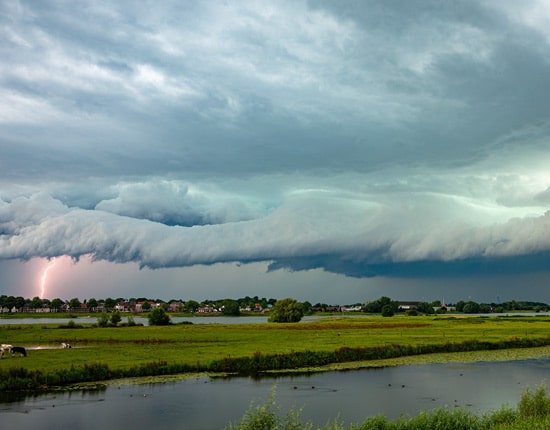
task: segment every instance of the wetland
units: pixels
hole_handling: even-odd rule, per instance
[[[284,408],[303,408],[304,418],[320,425],[339,417],[346,422],[361,422],[365,417],[380,414],[392,417],[445,406],[464,408],[480,413],[517,402],[523,389],[543,383],[550,369],[548,331],[550,320],[547,316],[527,317],[448,317],[336,318],[312,320],[297,324],[238,323],[176,324],[162,327],[148,326],[99,328],[81,318],[69,328],[66,323],[18,324],[16,320],[0,325],[2,343],[26,346],[29,357],[0,359],[0,371],[3,375],[38,374],[47,376],[36,389],[13,389],[2,397],[1,409],[3,417],[18,426],[44,428],[46,422],[65,423],[62,428],[78,422],[77,428],[90,428],[80,421],[91,421],[95,427],[116,428],[112,424],[125,417],[124,423],[135,421],[134,428],[147,428],[148,419],[177,421],[179,428],[223,428],[240,417],[253,401],[262,401],[274,387],[278,402]],[[253,374],[245,374],[237,368],[223,368],[219,363],[232,363],[234,359],[241,364],[268,363]],[[71,342],[73,349],[60,349],[61,342]],[[89,371],[84,378],[78,377],[83,368]],[[369,359],[361,359],[365,351],[369,352]],[[65,380],[58,375],[73,375]],[[310,358],[325,357],[320,362]],[[94,390],[87,389],[90,382]]]

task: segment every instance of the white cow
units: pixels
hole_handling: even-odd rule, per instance
[[[1,344],[0,347],[0,359],[3,358],[5,352],[9,352],[8,353],[12,351],[13,346],[8,344]]]

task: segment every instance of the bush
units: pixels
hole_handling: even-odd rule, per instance
[[[109,324],[109,318],[107,314],[106,313],[102,313],[97,319],[97,323],[98,327],[107,327]]]
[[[279,407],[275,403],[275,390],[272,390],[271,395],[264,404],[255,406],[252,404],[249,409],[235,426],[231,423],[228,430],[312,430],[312,423],[302,424],[300,421],[300,411],[296,411],[291,408],[284,417],[280,415]]]
[[[504,407],[494,412],[487,413],[480,417],[469,411],[458,409],[439,408],[429,412],[423,411],[412,417],[403,416],[396,420],[390,420],[382,415],[369,417],[360,424],[352,424],[348,428],[336,421],[327,424],[317,430],[439,430],[548,430],[550,422],[550,411],[547,406],[550,400],[547,396],[545,388],[539,388],[533,393],[526,389],[517,408],[523,411],[523,416],[517,414],[513,409]],[[237,424],[229,426],[229,430],[309,430],[313,428],[311,422],[303,423],[300,419],[300,413],[291,409],[284,417],[274,399],[274,390],[271,395],[264,404],[256,406],[252,405]]]
[[[113,312],[110,319],[110,323],[114,326],[117,326],[119,322],[120,323],[122,319],[120,313],[121,312],[116,311],[114,312]]]
[[[387,304],[382,307],[381,314],[384,317],[390,317],[394,316],[395,313],[393,307],[389,304]]]
[[[285,323],[298,322],[301,320],[304,315],[303,305],[299,302],[291,298],[287,298],[277,301],[273,308],[270,312],[269,322]]]
[[[160,326],[165,325],[169,325],[171,322],[169,315],[167,314],[163,308],[154,308],[148,315],[149,326],[150,325]]]
[[[542,417],[550,415],[550,399],[547,395],[546,388],[544,385],[540,385],[533,393],[530,389],[526,389],[522,394],[518,407],[518,413],[521,418],[534,417]]]

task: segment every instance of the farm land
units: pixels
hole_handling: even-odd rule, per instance
[[[151,370],[134,372],[149,376],[185,373],[192,370],[200,371],[219,370],[213,363],[229,362],[243,358],[272,356],[287,357],[307,352],[313,355],[375,348],[381,356],[371,360],[362,360],[360,356],[351,354],[348,362],[344,357],[334,361],[329,354],[321,366],[304,365],[298,360],[285,360],[294,364],[282,368],[261,370],[304,371],[402,364],[423,361],[451,361],[509,359],[538,356],[550,356],[550,318],[545,316],[527,317],[478,317],[444,316],[440,317],[405,316],[393,318],[373,317],[348,317],[324,319],[314,322],[279,324],[179,324],[164,326],[98,327],[88,319],[83,324],[77,319],[75,324],[63,325],[48,324],[0,325],[0,342],[26,347],[28,357],[6,356],[0,362],[0,372],[26,377],[27,372],[36,372],[41,375],[69,373],[88,366],[98,366],[104,371],[82,378],[87,381],[123,375],[134,375],[127,370],[140,367]],[[412,354],[406,352],[397,357],[385,354],[390,346],[408,347]],[[424,354],[413,348],[431,346],[441,347],[433,350],[439,354]],[[483,342],[463,353],[460,346],[466,342]],[[61,343],[71,343],[72,349],[61,349]],[[63,383],[83,382],[77,376],[74,381],[67,380]],[[529,341],[536,341],[539,346],[534,349]]]

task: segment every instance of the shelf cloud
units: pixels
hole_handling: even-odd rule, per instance
[[[69,256],[77,260],[85,256],[114,263],[133,263],[153,269],[234,263],[266,262],[270,270],[308,271],[314,268],[350,277],[448,277],[549,272],[550,240],[550,38],[550,14],[544,2],[466,1],[451,5],[420,1],[310,2],[300,1],[208,3],[182,2],[107,2],[76,8],[64,0],[43,4],[25,0],[3,2],[0,8],[0,46],[0,259],[10,261]]]

